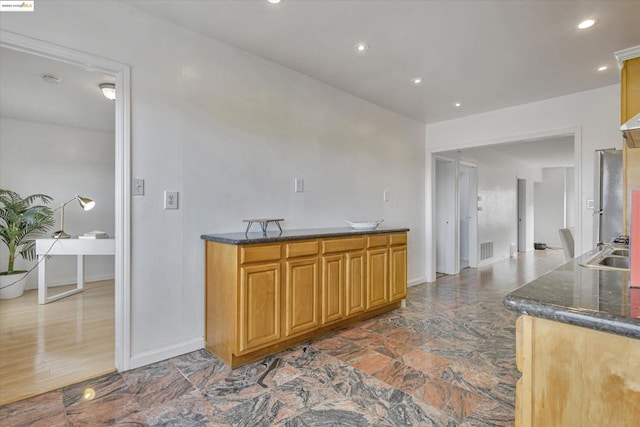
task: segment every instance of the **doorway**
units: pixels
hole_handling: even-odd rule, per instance
[[[120,371],[128,370],[130,361],[130,209],[130,95],[130,67],[116,62],[12,33],[0,29],[0,48],[5,48],[99,72],[114,78],[116,89],[115,112],[115,146],[114,203],[115,273],[113,281],[114,291],[114,320],[113,324],[114,334],[113,349],[114,347],[113,367]]]
[[[436,272],[446,274],[458,274],[462,268],[477,267],[477,167],[472,164],[444,157],[435,156],[435,214],[436,228],[435,232],[436,240]]]

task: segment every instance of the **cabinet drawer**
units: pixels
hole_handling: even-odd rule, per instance
[[[318,241],[308,241],[304,242],[291,243],[285,245],[285,254],[286,258],[317,255],[319,248]]]
[[[324,240],[322,243],[322,254],[326,253],[341,252],[362,249],[364,248],[365,242],[364,237],[358,237],[354,238],[347,238],[328,240]]]
[[[385,246],[389,244],[389,235],[387,234],[381,234],[379,235],[375,235],[367,236],[367,248],[383,246]]]
[[[406,244],[407,242],[407,236],[406,232],[401,234],[394,234],[390,235],[390,243],[391,245],[395,245]]]
[[[280,245],[269,245],[267,246],[242,246],[240,249],[240,260],[241,264],[268,261],[277,261],[281,259],[280,253],[281,249]]]

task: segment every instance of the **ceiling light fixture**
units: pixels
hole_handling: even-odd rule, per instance
[[[595,19],[586,19],[579,23],[578,26],[579,29],[587,29],[591,27],[596,23]]]
[[[596,70],[599,72],[600,72],[604,71],[608,69],[608,66],[606,65],[601,65],[603,66],[599,66]]]
[[[277,4],[281,2],[281,0],[266,0],[270,3],[273,4]]]
[[[102,93],[107,99],[111,100],[115,100],[116,96],[115,91],[115,84],[109,83],[104,83],[99,85],[100,90],[101,89]]]
[[[456,102],[455,104],[454,102],[454,106],[457,108],[461,107],[462,104],[460,102]]]
[[[417,77],[412,79],[412,82],[417,85],[422,83],[422,79],[421,77]]]
[[[368,48],[367,44],[363,42],[361,42],[355,45],[355,47],[356,51],[360,53],[364,53]]]

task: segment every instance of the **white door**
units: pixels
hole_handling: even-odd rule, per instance
[[[477,166],[460,162],[459,166],[458,183],[459,228],[458,232],[459,236],[459,270],[468,267],[477,267]]]
[[[456,202],[456,166],[454,161],[436,158],[436,196],[435,200],[436,220],[436,271],[447,274],[455,274],[456,244],[455,233],[457,218],[455,206]]]
[[[527,252],[526,239],[526,179],[517,179],[517,229],[518,251],[521,252]]]
[[[459,179],[458,184],[459,192],[458,196],[459,200],[459,267],[462,269],[469,267],[469,249],[470,244],[469,233],[471,216],[470,215],[470,208],[469,204],[470,200],[469,196],[470,188],[470,167],[462,164],[460,164],[459,171]]]

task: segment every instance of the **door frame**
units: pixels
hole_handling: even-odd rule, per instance
[[[119,371],[129,370],[131,355],[130,341],[131,329],[130,305],[131,269],[131,234],[130,195],[131,160],[130,83],[130,66],[86,53],[60,46],[0,29],[0,47],[6,48],[74,65],[113,76],[115,80],[116,91],[115,110],[115,273],[115,339],[114,366]]]
[[[487,140],[469,141],[462,143],[452,143],[445,147],[430,147],[427,139],[425,166],[426,185],[425,190],[425,217],[426,265],[425,274],[427,282],[432,283],[436,281],[436,251],[434,250],[436,241],[435,224],[435,158],[446,152],[471,148],[480,148],[500,144],[565,136],[574,136],[574,173],[576,190],[575,194],[576,230],[574,237],[576,251],[582,252],[590,248],[582,247],[588,243],[582,237],[584,231],[582,205],[583,188],[582,175],[582,126],[571,127],[559,128],[512,136],[497,137]]]

